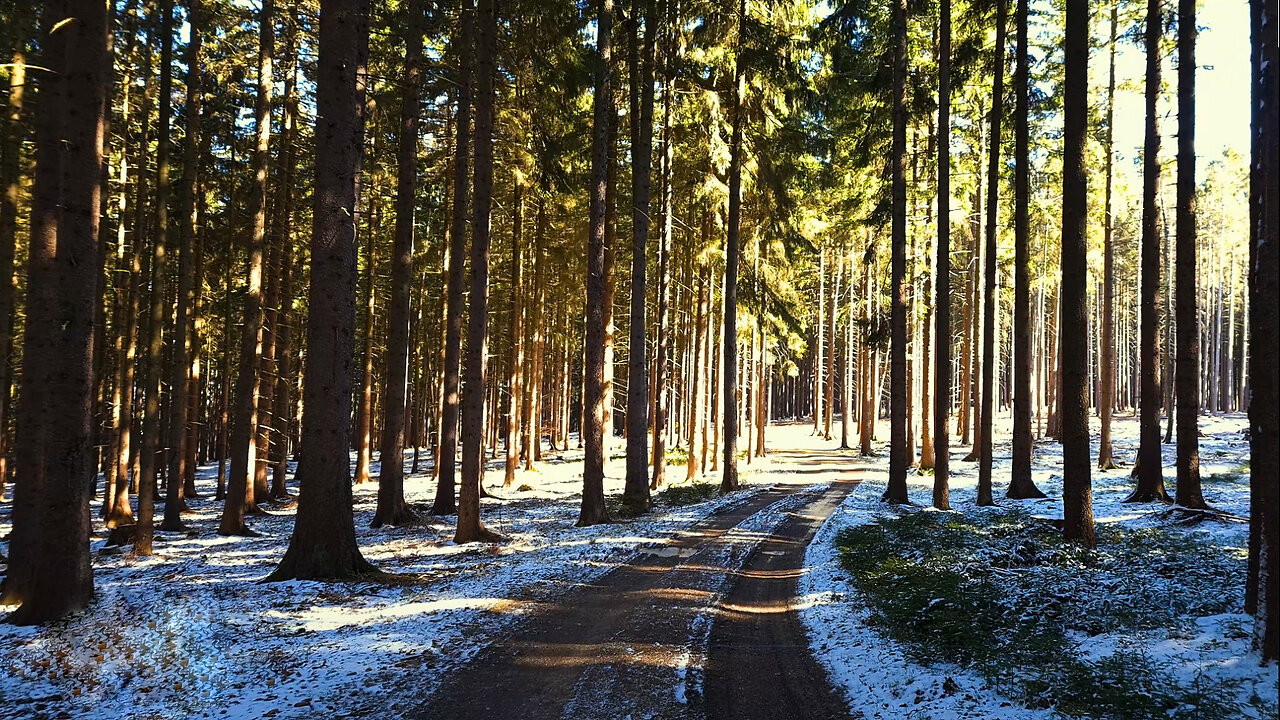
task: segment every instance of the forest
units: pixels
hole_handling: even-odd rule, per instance
[[[1277,253],[1280,243],[1280,8],[1264,0],[0,0],[0,718],[615,718],[1269,718],[1280,710],[1280,448]]]

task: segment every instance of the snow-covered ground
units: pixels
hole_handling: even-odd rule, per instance
[[[570,451],[517,476],[516,487],[528,484],[533,490],[501,490],[502,470],[489,469],[486,486],[503,498],[483,500],[483,521],[511,539],[502,545],[453,545],[452,518],[429,518],[416,527],[369,529],[376,502],[376,482],[354,488],[357,537],[365,557],[383,570],[401,575],[405,582],[379,583],[261,582],[283,555],[293,524],[293,505],[272,508],[268,516],[250,516],[249,523],[261,538],[219,537],[216,532],[221,503],[212,500],[215,467],[201,468],[188,533],[157,533],[155,557],[103,553],[106,532],[100,528],[91,539],[97,596],[90,610],[47,628],[0,625],[0,718],[282,718],[394,717],[401,708],[416,707],[449,671],[473,656],[513,621],[578,584],[598,577],[646,546],[663,543],[714,511],[742,501],[765,484],[789,480],[768,472],[769,462],[741,466],[746,490],[692,505],[662,508],[638,520],[586,528],[574,528],[580,500],[581,451]],[[422,474],[405,479],[408,502],[429,508],[435,484]],[[615,456],[608,465],[607,494],[621,493],[625,459]],[[0,502],[0,539],[9,535],[11,504]],[[672,465],[667,481],[682,484],[686,468]]]
[[[1050,709],[1029,709],[1007,699],[978,670],[937,661],[924,666],[912,660],[910,650],[874,629],[866,601],[842,564],[836,541],[842,530],[881,520],[893,514],[879,499],[885,487],[886,474],[880,471],[856,488],[817,534],[807,553],[808,573],[799,580],[802,615],[816,656],[828,669],[836,685],[844,688],[853,709],[867,718],[989,718],[1022,719],[1061,717]],[[1165,668],[1182,687],[1206,687],[1238,706],[1244,717],[1274,715],[1277,699],[1277,666],[1260,666],[1258,655],[1249,651],[1252,619],[1243,613],[1243,568],[1238,577],[1218,577],[1204,592],[1234,596],[1233,611],[1197,617],[1181,617],[1175,626],[1142,631],[1071,635],[1077,654],[1087,662],[1098,662],[1123,649],[1140,651],[1153,667]],[[1121,504],[1133,486],[1127,467],[1107,472],[1093,471],[1093,500],[1096,522],[1127,530],[1160,527],[1196,540],[1206,552],[1224,552],[1241,558],[1247,549],[1247,522],[1205,522],[1189,527],[1174,524],[1159,505]],[[1247,419],[1242,415],[1202,417],[1201,465],[1206,500],[1214,507],[1245,519],[1249,513],[1248,461]],[[1009,436],[996,433],[995,491],[998,503],[1042,517],[1061,517],[1061,451],[1056,443],[1036,443],[1033,479],[1049,499],[1013,501],[1002,498],[1009,472]],[[950,484],[953,513],[982,513],[975,507],[977,464],[959,461],[968,448],[953,447]],[[1130,417],[1116,418],[1114,443],[1117,459],[1131,462],[1137,447],[1137,422]],[[910,475],[909,490],[912,501],[927,506],[931,500],[932,476]],[[1164,445],[1166,484],[1172,493],[1175,445]]]

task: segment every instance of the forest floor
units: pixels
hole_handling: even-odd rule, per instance
[[[485,522],[511,539],[500,545],[453,546],[451,518],[429,518],[414,527],[370,529],[377,483],[355,487],[356,526],[364,556],[399,577],[387,583],[260,583],[283,554],[293,524],[291,504],[250,519],[260,538],[217,537],[219,503],[212,501],[213,468],[202,468],[188,533],[158,533],[156,557],[139,558],[104,550],[104,531],[92,538],[98,596],[91,610],[44,629],[0,625],[0,718],[444,718],[453,714],[572,718],[623,717],[1049,717],[1054,706],[1072,716],[1107,716],[1082,701],[1080,687],[1101,687],[1151,698],[1163,716],[1275,715],[1277,674],[1247,652],[1251,620],[1241,611],[1248,486],[1242,416],[1206,418],[1203,449],[1206,498],[1233,516],[1187,526],[1164,506],[1121,505],[1129,484],[1127,468],[1094,476],[1100,550],[1086,558],[1062,548],[1041,518],[1061,517],[1058,501],[1004,501],[1005,468],[996,470],[998,509],[973,507],[976,466],[953,453],[952,513],[890,511],[880,502],[886,458],[860,458],[812,435],[808,423],[771,428],[771,457],[743,467],[744,490],[720,498],[713,483],[684,483],[684,466],[667,468],[672,485],[645,517],[591,528],[573,528],[580,494],[580,450],[556,455],[483,503]],[[1056,444],[1037,445],[1036,481],[1052,498],[1059,495],[1061,458]],[[407,498],[425,513],[435,488],[426,474],[407,478]],[[1117,457],[1131,457],[1135,424],[1127,417],[1117,421]],[[912,475],[912,500],[927,505],[932,477]],[[620,494],[623,459],[611,460],[607,493]],[[9,502],[0,503],[0,539],[9,534]],[[997,461],[1007,465],[1007,438],[997,436]],[[1021,645],[1020,618],[1040,642]],[[928,571],[892,576],[908,564]],[[488,487],[501,482],[501,470],[490,470]]]

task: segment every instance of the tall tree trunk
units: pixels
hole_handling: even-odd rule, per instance
[[[526,339],[531,352],[523,384],[525,392],[522,398],[521,418],[523,425],[521,436],[521,453],[524,458],[525,470],[532,470],[534,461],[539,458],[541,426],[541,370],[544,352],[543,307],[543,297],[545,270],[543,262],[546,228],[546,194],[550,190],[544,174],[538,196],[534,233],[533,292]]]
[[[139,485],[137,529],[135,535],[135,554],[149,556],[153,553],[154,522],[153,518],[158,476],[164,451],[160,415],[163,372],[163,340],[165,320],[169,313],[166,285],[168,257],[168,206],[170,191],[170,127],[172,112],[172,0],[162,0],[160,7],[161,50],[156,160],[157,172],[155,207],[155,226],[151,270],[151,288],[146,367],[146,382]]]
[[[586,327],[582,429],[585,448],[582,501],[577,525],[589,526],[610,520],[604,500],[603,403],[604,361],[604,271],[606,204],[610,126],[614,114],[612,96],[612,0],[601,0],[598,10],[591,160],[590,209],[586,277]],[[647,496],[639,496],[630,501],[641,510],[647,509]]]
[[[36,624],[58,619],[87,606],[93,597],[93,576],[89,553],[91,479],[94,473],[92,418],[93,319],[98,277],[97,255],[105,104],[110,69],[106,54],[107,6],[95,0],[45,0],[42,19],[42,66],[55,69],[40,79],[37,115],[37,166],[33,192],[28,280],[28,317],[24,361],[21,437],[24,445],[33,444],[21,453],[23,479],[15,486],[14,519],[10,563],[3,594],[6,604],[22,603],[6,620],[15,624]],[[34,302],[53,301],[33,314]],[[41,321],[43,326],[32,329],[31,320]]]
[[[739,488],[737,457],[738,425],[738,389],[737,298],[739,247],[741,217],[744,107],[742,99],[745,67],[743,56],[746,12],[746,0],[739,0],[737,15],[737,36],[735,42],[735,61],[733,77],[732,122],[730,153],[728,210],[725,255],[725,283],[723,293],[724,311],[722,338],[723,348],[723,461],[721,491],[726,493]]]
[[[664,82],[662,131],[660,147],[660,216],[662,220],[658,253],[658,285],[656,289],[657,302],[653,388],[654,404],[651,491],[659,488],[665,483],[665,469],[666,435],[669,409],[667,395],[671,364],[671,329],[670,323],[672,284],[671,274],[672,232],[672,152],[671,133],[670,82]]]
[[[169,414],[168,441],[170,452],[168,482],[164,515],[160,528],[167,531],[185,530],[180,513],[184,506],[184,483],[186,472],[188,425],[189,420],[190,360],[194,343],[191,315],[196,295],[196,275],[194,257],[197,227],[197,204],[201,98],[201,28],[203,19],[202,0],[188,0],[188,15],[192,20],[186,61],[187,67],[186,131],[184,139],[184,151],[180,217],[181,233],[178,245],[179,268],[174,347],[171,371],[171,409]]]
[[[493,144],[497,17],[496,0],[480,0],[477,7],[475,70],[475,146],[473,228],[471,252],[471,279],[465,371],[461,415],[463,452],[462,456],[457,528],[454,539],[456,543],[499,540],[500,536],[485,528],[480,519],[480,496],[484,470],[483,439],[485,392],[487,387],[488,285],[491,210],[493,182]]]
[[[1015,115],[1015,255],[1013,348],[1014,404],[1013,422],[1012,473],[1007,497],[1017,499],[1046,497],[1036,486],[1032,478],[1031,381],[1032,365],[1031,338],[1032,334],[1030,273],[1029,222],[1028,209],[1030,189],[1029,128],[1029,101],[1028,0],[1017,0],[1017,68],[1015,76],[1016,109]]]
[[[686,480],[693,481],[706,459],[699,449],[698,440],[700,436],[705,447],[704,411],[705,381],[705,351],[708,319],[709,289],[707,281],[707,268],[699,254],[693,259],[695,280],[697,286],[690,390],[688,438],[689,442]],[[701,233],[702,247],[706,247],[710,239],[710,213],[704,208],[702,214]]]
[[[1080,328],[1087,322],[1087,174],[1085,168],[1085,145],[1088,119],[1087,78],[1089,43],[1089,3],[1085,0],[1067,0],[1064,43],[1065,69],[1064,97],[1063,217],[1061,253],[1061,319],[1066,326]],[[1095,546],[1090,480],[1091,469],[1088,424],[1087,351],[1084,343],[1070,342],[1061,345],[1061,422],[1062,426],[1064,533],[1066,539],[1088,548]]]
[[[519,460],[518,443],[522,390],[522,369],[525,365],[525,346],[523,342],[522,304],[521,299],[522,290],[523,250],[522,241],[524,201],[522,179],[517,178],[513,184],[512,251],[511,292],[509,304],[507,373],[508,379],[508,391],[505,401],[506,424],[504,434],[505,466],[503,488],[510,488],[514,483]]]
[[[256,142],[253,158],[255,179],[252,199],[253,217],[246,257],[248,284],[245,302],[243,332],[240,340],[239,367],[235,388],[235,404],[230,441],[231,458],[227,493],[219,528],[220,535],[246,535],[251,533],[244,520],[245,514],[255,510],[254,479],[257,463],[258,404],[263,312],[262,305],[271,106],[274,0],[263,0],[259,21],[258,89],[255,108]],[[314,353],[307,353],[309,366]]]
[[[883,500],[894,503],[908,503],[906,477],[909,460],[907,456],[907,371],[906,352],[907,332],[905,275],[906,271],[907,218],[906,175],[906,133],[907,35],[906,0],[895,0],[893,6],[894,47],[893,52],[893,118],[891,163],[891,309],[890,408],[891,424],[889,477]]]
[[[1200,476],[1197,416],[1200,408],[1199,378],[1200,368],[1199,344],[1200,338],[1196,282],[1197,259],[1196,246],[1195,127],[1195,0],[1179,0],[1178,36],[1178,155],[1176,237],[1176,306],[1177,350],[1175,383],[1177,395],[1177,472],[1176,499],[1178,505],[1190,508],[1205,508]]]
[[[281,206],[278,211],[281,234],[280,238],[279,303],[276,323],[275,362],[277,378],[273,405],[275,412],[275,428],[271,450],[272,473],[271,498],[278,500],[288,499],[287,481],[290,431],[294,416],[293,371],[293,328],[295,321],[291,315],[294,296],[294,253],[292,233],[295,214],[294,180],[296,169],[296,142],[299,98],[297,89],[299,68],[297,43],[298,21],[296,4],[291,3],[286,42],[286,60],[289,64],[289,74],[286,80],[284,116],[281,141]]]
[[[0,139],[0,498],[4,493],[4,487],[11,471],[7,458],[12,446],[9,430],[11,406],[12,375],[10,367],[13,351],[15,306],[14,299],[14,275],[21,178],[22,174],[21,149],[26,134],[23,122],[26,75],[26,49],[32,12],[11,13],[4,37],[8,42],[2,49],[11,52],[8,74],[8,95],[4,110],[3,135]],[[120,227],[123,227],[124,207],[120,212]],[[127,117],[127,87],[122,87],[125,97]],[[126,156],[127,148],[122,148],[122,158]],[[122,174],[122,198],[124,193]]]
[[[818,435],[821,429],[821,421],[823,413],[824,387],[824,358],[825,346],[824,342],[826,301],[826,278],[828,274],[826,262],[826,246],[819,246],[817,317],[815,324],[813,379],[813,434]]]
[[[979,439],[979,473],[977,495],[977,505],[994,505],[992,496],[994,392],[997,298],[996,290],[999,183],[1001,162],[1000,158],[1004,96],[1004,74],[1007,22],[1007,0],[996,0],[996,43],[994,55],[994,76],[990,114],[989,165],[988,163],[983,281],[982,382]]]
[[[1252,97],[1250,311],[1250,420],[1252,497],[1251,502],[1251,545],[1258,548],[1250,554],[1256,571],[1251,573],[1256,597],[1252,604],[1255,617],[1253,645],[1265,661],[1280,657],[1280,527],[1277,521],[1277,498],[1280,482],[1280,427],[1277,360],[1275,339],[1280,332],[1277,322],[1278,288],[1277,248],[1280,244],[1280,153],[1276,129],[1280,124],[1280,57],[1275,40],[1280,16],[1275,0],[1251,0],[1253,91]]]
[[[933,507],[944,510],[949,508],[949,476],[950,442],[948,421],[951,404],[952,347],[950,278],[950,242],[951,238],[950,217],[950,111],[951,13],[950,0],[940,0],[938,83],[937,199],[938,241],[935,262],[935,344],[934,434],[935,456],[934,460]]]
[[[455,497],[461,374],[461,347],[464,262],[467,250],[467,222],[470,181],[472,78],[471,58],[474,29],[474,13],[472,0],[463,0],[460,11],[457,45],[458,79],[456,109],[454,122],[455,138],[453,180],[453,199],[451,222],[446,301],[446,329],[443,380],[443,397],[436,462],[438,481],[432,515],[449,515],[456,512]]]
[[[298,474],[300,486],[295,526],[286,554],[268,580],[350,578],[378,572],[361,555],[355,536],[349,459],[357,282],[355,228],[356,175],[362,154],[363,122],[357,79],[368,52],[369,0],[321,0],[316,108],[314,203],[305,369],[301,453]]]
[[[417,519],[404,499],[404,474],[405,414],[408,378],[411,301],[413,274],[415,192],[417,181],[417,159],[422,71],[424,4],[416,0],[405,7],[409,16],[405,33],[405,71],[401,102],[401,117],[397,159],[397,185],[395,231],[391,262],[391,290],[386,357],[386,389],[383,406],[382,435],[380,446],[381,463],[377,507],[371,526],[402,525]]]
[[[355,484],[363,484],[371,481],[373,417],[373,386],[376,312],[377,276],[375,269],[377,261],[376,247],[379,224],[379,195],[376,179],[370,179],[364,202],[358,197],[357,202],[368,212],[367,231],[367,241],[365,245],[366,294],[364,300],[364,308],[360,379],[357,397],[355,436],[356,463],[354,480]],[[374,142],[375,151],[378,143]]]
[[[627,468],[623,501],[633,510],[647,509],[649,503],[648,400],[649,388],[646,364],[646,254],[650,216],[650,199],[654,98],[654,50],[656,37],[652,26],[646,27],[643,62],[639,51],[640,45],[633,19],[630,60],[631,86],[630,99],[633,209],[632,216],[631,296],[629,303],[628,378],[627,412],[625,416]],[[653,19],[652,0],[646,0],[647,19]]]
[[[1157,197],[1159,193],[1160,173],[1159,153],[1160,139],[1157,110],[1157,103],[1160,91],[1160,42],[1163,25],[1161,0],[1148,0],[1146,24],[1146,122],[1144,154],[1141,260],[1140,397],[1140,443],[1134,473],[1137,478],[1137,486],[1126,502],[1170,501],[1164,486],[1161,457],[1160,414],[1163,403],[1160,379],[1159,296],[1162,253],[1157,224],[1158,218]],[[1065,327],[1085,327],[1071,324],[1064,308]],[[1064,356],[1067,346],[1075,343],[1064,343]]]
[[[1109,49],[1109,67],[1105,135],[1105,142],[1104,245],[1104,266],[1100,370],[1098,401],[1100,428],[1098,466],[1100,470],[1115,469],[1112,440],[1112,417],[1115,404],[1115,373],[1116,344],[1114,335],[1115,307],[1113,190],[1114,130],[1114,100],[1116,82],[1115,65],[1118,16],[1118,0],[1114,0],[1111,7]]]

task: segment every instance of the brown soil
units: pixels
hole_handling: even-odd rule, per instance
[[[774,485],[712,516],[668,541],[642,549],[632,560],[596,580],[568,591],[481,651],[428,698],[411,717],[437,719],[490,717],[507,719],[684,718],[849,718],[846,704],[809,653],[807,638],[794,607],[796,581],[803,569],[805,547],[823,521],[857,482],[856,472],[850,470],[826,488]],[[783,462],[804,473],[849,465],[846,455],[795,453]]]

